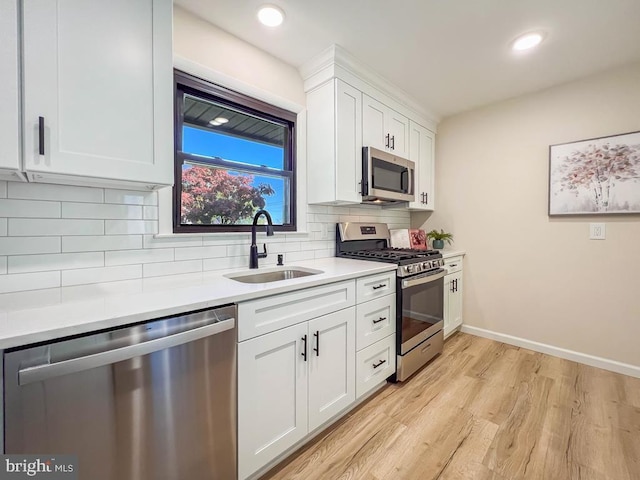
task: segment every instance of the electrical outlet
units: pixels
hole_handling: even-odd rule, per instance
[[[604,223],[590,223],[590,239],[595,240],[604,240],[606,237],[606,227]]]

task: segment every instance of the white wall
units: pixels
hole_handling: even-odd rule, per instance
[[[249,44],[179,7],[174,5],[174,55],[187,59],[226,76],[234,82],[240,82],[268,93],[301,105],[307,104],[301,77],[296,68]]]
[[[424,225],[424,229],[443,228],[455,234],[455,246],[468,251],[465,263],[464,319],[466,324],[640,367],[640,215],[563,218],[548,216],[548,145],[640,130],[640,63],[593,77],[446,118],[439,126],[436,148],[437,211]],[[606,222],[607,239],[603,241],[588,240],[590,222]],[[414,226],[422,220],[414,216]]]

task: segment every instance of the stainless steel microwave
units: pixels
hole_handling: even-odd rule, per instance
[[[384,204],[414,201],[415,163],[409,160],[372,147],[363,147],[362,188],[362,203]]]

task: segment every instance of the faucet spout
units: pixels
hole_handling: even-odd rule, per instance
[[[258,259],[267,257],[266,243],[264,246],[264,253],[258,253],[256,237],[257,222],[261,216],[265,217],[267,222],[266,229],[266,236],[273,236],[274,234],[272,219],[269,213],[263,209],[259,209],[254,216],[251,228],[250,264],[249,269],[258,269]]]

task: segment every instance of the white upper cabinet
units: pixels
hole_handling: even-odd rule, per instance
[[[434,210],[434,146],[435,140],[433,132],[410,120],[409,134],[410,138],[409,142],[410,148],[409,159],[415,162],[415,201],[409,204],[409,208],[413,210]]]
[[[307,134],[308,184],[307,193],[309,203],[324,203],[333,204],[361,202],[360,183],[362,179],[362,93],[339,79],[332,79],[307,94]]]
[[[432,117],[404,93],[354,58],[338,46],[334,45],[301,68],[307,99],[307,194],[309,204],[346,204],[361,203],[362,161],[362,147],[373,147],[404,158],[410,158],[410,153],[415,149],[422,162],[432,163],[423,169],[423,177],[416,179],[416,201],[410,204],[410,208],[433,210],[433,178],[426,180],[427,173],[433,177],[433,143],[436,123]],[[418,146],[414,149],[411,145],[411,124],[426,127],[427,133],[418,138]],[[421,204],[420,192],[429,190],[428,204]],[[432,146],[427,159],[428,141]]]
[[[409,134],[409,121],[406,117],[373,98],[367,95],[363,95],[363,146],[370,146],[393,153],[404,158],[408,156]]]
[[[24,167],[31,180],[38,181],[152,188],[173,184],[173,87],[172,64],[172,0],[24,0],[23,8],[24,96]]]
[[[0,179],[18,180],[22,178],[20,156],[20,136],[19,107],[20,103],[19,74],[18,21],[18,0],[0,0],[0,62],[1,66],[0,72]]]

